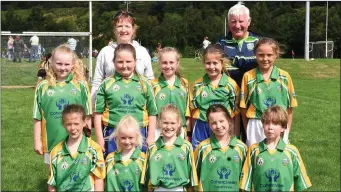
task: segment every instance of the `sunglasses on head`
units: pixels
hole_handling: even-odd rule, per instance
[[[127,14],[129,16],[133,18],[133,17],[132,13],[125,11],[119,11],[113,16],[113,20],[117,18],[119,16],[123,14]]]

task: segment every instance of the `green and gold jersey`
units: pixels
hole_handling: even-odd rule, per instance
[[[190,117],[189,103],[190,99],[189,90],[189,85],[187,80],[183,78],[179,79],[177,75],[173,86],[169,85],[168,84],[164,77],[161,75],[158,79],[154,79],[152,83],[152,85],[158,110],[158,115],[160,112],[162,107],[168,104],[172,104],[176,106],[180,111],[182,118],[183,127],[186,127],[186,117]],[[180,82],[183,81],[184,85]]]
[[[270,150],[265,143],[266,139],[261,142],[253,145],[250,148],[243,168],[241,180],[241,189],[248,191],[300,191],[306,189],[312,185],[306,171],[305,167],[299,152],[296,147],[289,144],[287,146],[281,138],[274,150]]]
[[[193,96],[191,108],[193,110],[194,108],[193,118],[202,120],[203,121],[207,121],[206,116],[206,112],[210,105],[215,104],[221,104],[226,107],[230,116],[233,117],[237,114],[239,114],[239,108],[238,110],[239,102],[239,88],[235,81],[224,73],[223,73],[221,78],[217,87],[214,87],[211,83],[211,81],[206,73],[202,78],[196,80],[192,89]]]
[[[246,108],[247,110],[246,117],[251,118],[260,119],[263,112],[269,107],[274,105],[278,105],[286,109],[297,106],[297,102],[293,84],[290,76],[287,72],[280,69],[274,66],[270,76],[269,81],[265,81],[258,67],[249,71],[244,74],[241,86],[240,108]]]
[[[95,177],[100,179],[104,179],[106,172],[105,168],[105,164],[101,147],[95,142],[91,138],[87,138],[84,134],[76,154],[70,154],[69,150],[67,146],[67,139],[57,144],[52,150],[50,154],[50,174],[48,180],[48,184],[52,186],[56,187],[57,191],[85,191],[94,190]]]
[[[105,191],[142,191],[142,186],[140,183],[141,176],[145,160],[145,154],[137,147],[133,153],[128,161],[123,161],[121,152],[116,151],[109,154],[106,159],[107,175],[106,174]]]
[[[202,141],[196,149],[194,154],[195,158],[199,182],[198,191],[239,191],[240,180],[240,176],[242,169],[246,156],[247,146],[241,141],[234,136],[230,141],[228,146],[224,150],[220,145],[213,133],[209,138],[203,141]]]
[[[100,86],[97,92],[95,108],[95,113],[103,113],[102,117],[102,121],[104,125],[108,125],[112,127],[116,127],[121,118],[125,115],[130,115],[134,116],[139,123],[142,128],[148,126],[148,116],[157,116],[157,109],[154,97],[151,86],[147,80],[140,78],[135,74],[129,79],[124,79],[119,73],[115,73],[113,77],[109,77],[104,80]]]
[[[165,145],[161,135],[157,141],[149,146],[147,153],[147,160],[144,166],[145,172],[142,174],[141,181],[142,184],[147,184],[153,188],[163,187],[168,189],[182,186],[186,187],[197,186],[198,182],[197,175],[194,163],[194,157],[191,143],[178,136],[175,141],[173,146],[165,146]]]
[[[39,85],[38,83],[35,93],[33,112],[33,118],[41,121],[42,129],[41,133],[42,137],[43,150],[45,153],[50,151],[55,146],[67,136],[67,133],[61,122],[61,115],[63,110],[67,105],[72,104],[78,104],[82,105],[85,109],[87,115],[92,114],[91,105],[92,107],[88,86],[86,82],[76,81],[73,78],[73,74],[71,73],[64,82],[56,82],[56,86],[48,86],[47,80],[43,80]]]

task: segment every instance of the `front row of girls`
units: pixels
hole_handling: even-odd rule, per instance
[[[253,144],[248,151],[247,146],[234,136],[233,130],[234,123],[224,105],[214,104],[208,108],[206,116],[212,133],[209,138],[200,143],[193,154],[191,143],[183,139],[180,135],[182,127],[182,120],[180,112],[175,105],[167,105],[161,109],[158,119],[161,135],[157,140],[149,146],[146,154],[141,151],[142,137],[138,121],[130,115],[124,116],[119,122],[114,132],[108,137],[117,143],[117,151],[108,154],[105,163],[101,147],[86,134],[86,113],[82,106],[75,104],[66,106],[62,114],[63,124],[68,134],[65,140],[61,141],[51,152],[51,172],[48,182],[50,191],[56,190],[61,191],[69,190],[86,191],[90,190],[101,191],[129,191],[236,191],[240,189],[247,191],[292,191],[307,189],[311,184],[299,152],[295,146],[284,143],[282,136],[287,126],[288,118],[287,112],[280,106],[269,107],[262,115],[261,120],[264,126],[265,139],[259,143]]]

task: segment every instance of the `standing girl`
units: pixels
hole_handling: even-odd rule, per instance
[[[246,154],[247,148],[245,144],[234,136],[233,131],[233,121],[229,116],[227,109],[222,104],[212,104],[207,111],[207,117],[210,129],[211,129],[212,133],[209,138],[200,143],[200,145],[196,148],[195,153],[196,165],[199,182],[199,191],[239,191],[239,180]]]
[[[57,144],[51,151],[50,168],[50,173],[48,181],[48,191],[103,191],[104,189],[103,179],[105,178],[105,165],[102,151],[99,145],[91,139],[91,131],[86,126],[86,113],[83,107],[77,104],[71,104],[66,106],[62,113],[62,121],[68,135],[67,138]]]
[[[290,75],[285,71],[278,68],[275,64],[276,59],[280,56],[280,48],[278,44],[274,39],[268,38],[263,38],[256,44],[255,51],[256,57],[258,64],[257,68],[251,70],[244,74],[241,87],[241,98],[240,105],[243,123],[246,127],[247,140],[246,143],[249,146],[255,143],[261,142],[265,137],[265,136],[262,124],[260,120],[262,113],[271,106],[276,105],[283,107],[288,112],[288,125],[283,138],[284,142],[288,143],[288,138],[292,123],[293,107],[297,107],[297,102],[293,84]]]
[[[142,186],[140,183],[141,176],[145,159],[145,155],[140,149],[142,146],[142,136],[140,132],[140,128],[138,123],[133,116],[127,115],[122,118],[118,124],[116,129],[110,136],[109,140],[115,139],[117,147],[116,151],[109,154],[106,159],[107,175],[105,185],[106,185],[105,190],[108,191],[143,191]]]
[[[106,153],[107,155],[117,149],[115,142],[108,140],[108,138],[118,125],[118,123],[123,116],[129,114],[135,117],[139,123],[141,134],[146,140],[143,141],[142,151],[146,152],[146,142],[150,144],[154,142],[157,110],[152,90],[150,85],[147,80],[143,79],[135,72],[136,58],[136,53],[134,47],[129,44],[119,44],[116,48],[114,54],[114,63],[116,71],[113,77],[110,77],[103,81],[97,92],[94,119],[94,124],[96,132],[97,141]],[[102,123],[104,127],[103,134],[102,131]],[[107,142],[105,143],[105,138]]]
[[[49,165],[49,153],[54,146],[55,146],[68,135],[61,122],[61,113],[66,106],[70,104],[81,104],[85,109],[87,117],[91,115],[91,101],[88,86],[84,79],[82,63],[67,45],[61,45],[53,50],[51,58],[49,61],[50,65],[47,72],[47,79],[42,81],[37,85],[35,93],[33,113],[34,125],[34,149],[37,154],[44,155],[45,163]],[[89,117],[87,120],[87,124],[90,128],[91,121]]]
[[[189,90],[189,85],[188,80],[182,77],[179,72],[180,60],[179,54],[175,48],[170,47],[166,47],[161,49],[159,53],[159,61],[161,69],[161,74],[159,78],[155,79],[152,83],[152,85],[158,109],[158,113],[160,113],[160,109],[164,106],[168,104],[172,104],[176,106],[180,111],[181,117],[183,122],[181,132],[181,137],[186,138],[186,128],[189,124],[189,120],[185,120],[190,117],[189,103],[190,99]],[[155,136],[158,137],[159,135]]]
[[[168,104],[162,108],[158,118],[159,125],[161,128],[161,135],[156,142],[149,146],[147,154],[147,160],[145,164],[145,174],[142,175],[141,182],[143,184],[149,184],[149,189],[153,188],[156,191],[184,191],[186,187],[188,190],[192,190],[194,186],[197,186],[197,176],[194,164],[194,157],[191,144],[180,136],[179,137],[182,125],[182,121],[180,112],[175,106]]]
[[[239,99],[239,88],[235,81],[232,78],[225,74],[224,66],[228,61],[225,57],[225,53],[219,45],[209,45],[204,52],[204,62],[206,73],[203,77],[196,80],[193,86],[192,112],[192,116],[194,120],[194,127],[192,137],[192,144],[194,149],[202,141],[210,137],[210,128],[209,128],[206,116],[206,112],[210,105],[215,104],[222,104],[226,108],[228,112],[230,117],[233,118],[234,124],[234,129],[235,135],[239,137],[240,133],[239,129],[240,125],[240,119],[238,107]]]

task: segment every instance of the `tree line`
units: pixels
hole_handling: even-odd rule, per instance
[[[134,16],[138,25],[136,40],[151,51],[155,51],[157,43],[161,42],[163,46],[172,46],[178,48],[184,56],[193,56],[195,50],[201,47],[204,36],[208,36],[212,44],[225,35],[224,24],[228,9],[238,2],[227,2],[223,1],[215,2],[192,1],[188,2],[184,1],[170,2],[165,1],[141,2],[132,1],[128,5],[129,10]],[[1,6],[1,30],[15,32],[30,31],[53,32],[66,31],[89,31],[89,2],[75,2],[14,2],[2,1]],[[289,57],[292,49],[298,57],[304,57],[305,29],[305,2],[263,2],[244,2],[249,9],[252,20],[249,29],[259,35],[274,38],[283,46],[284,57]],[[126,3],[117,1],[101,2],[94,1],[92,5],[93,47],[99,50],[107,44],[109,39],[113,38],[111,20],[118,10],[126,10]],[[310,41],[325,41],[326,14],[326,2],[310,2]],[[329,2],[328,19],[328,40],[334,41],[334,58],[340,58],[341,2]]]

